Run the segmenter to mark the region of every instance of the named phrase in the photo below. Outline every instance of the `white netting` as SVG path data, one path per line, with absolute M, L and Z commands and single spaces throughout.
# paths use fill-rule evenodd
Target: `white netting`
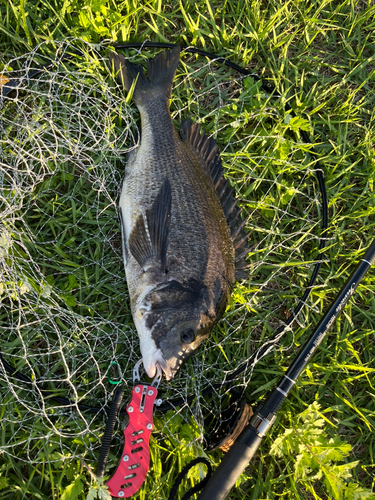
M 95 463 L 105 422 L 104 416 L 80 410 L 78 403 L 101 408 L 109 405 L 114 387 L 106 378 L 110 361 L 118 363 L 128 384 L 125 400 L 130 393 L 133 366 L 140 357 L 138 337 L 132 321 L 121 252 L 121 240 L 117 204 L 126 162 L 126 154 L 137 141 L 138 113 L 133 104 L 126 104 L 123 92 L 106 69 L 108 51 L 77 40 L 41 45 L 30 53 L 11 60 L 0 60 L 3 84 L 6 77 L 16 83 L 17 89 L 10 95 L 2 95 L 0 103 L 1 148 L 0 153 L 1 218 L 0 225 L 0 351 L 5 361 L 32 379 L 31 387 L 5 370 L 0 371 L 4 425 L 14 431 L 0 451 L 34 463 L 52 461 L 60 457 L 83 457 Z M 220 403 L 225 390 L 222 384 L 239 366 L 249 363 L 234 385 L 245 387 L 258 360 L 259 349 L 267 345 L 273 331 L 285 321 L 306 287 L 318 252 L 320 228 L 320 202 L 311 159 L 305 146 L 292 131 L 293 125 L 281 105 L 266 98 L 259 85 L 216 63 L 208 63 L 204 58 L 183 54 L 173 90 L 171 110 L 176 123 L 189 116 L 217 139 L 227 174 L 249 219 L 247 230 L 252 231 L 249 280 L 237 285 L 225 316 L 205 344 L 170 383 L 163 382 L 159 388 L 162 399 L 183 400 L 175 410 L 187 421 L 197 423 L 191 439 L 200 439 L 205 412 L 215 407 L 220 419 Z M 177 430 L 169 423 L 174 411 L 158 415 L 155 439 L 161 439 Z M 127 53 L 138 60 L 154 55 L 149 49 Z M 61 405 L 49 398 L 51 394 L 71 399 L 71 406 Z M 54 62 L 39 74 L 32 74 L 50 59 Z M 293 342 L 291 334 L 281 342 L 285 348 Z M 214 389 L 213 395 L 201 396 L 209 387 Z

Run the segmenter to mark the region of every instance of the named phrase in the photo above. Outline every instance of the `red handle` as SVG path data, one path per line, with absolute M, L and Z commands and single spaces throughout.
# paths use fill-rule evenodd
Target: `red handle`
M 127 408 L 127 412 L 129 416 L 129 423 L 124 431 L 125 445 L 120 462 L 114 474 L 107 483 L 111 496 L 119 498 L 128 498 L 135 494 L 140 488 L 144 482 L 149 468 L 150 457 L 149 446 L 149 441 L 153 426 L 153 408 L 157 393 L 157 388 L 141 384 L 134 386 L 132 394 L 132 399 Z

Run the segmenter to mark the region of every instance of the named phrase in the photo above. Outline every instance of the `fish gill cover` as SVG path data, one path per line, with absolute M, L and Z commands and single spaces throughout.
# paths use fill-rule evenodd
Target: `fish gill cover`
M 8 79 L 17 84 L 12 96 L 0 95 L 0 268 L 0 351 L 5 360 L 21 373 L 28 375 L 33 383 L 25 384 L 2 369 L 0 375 L 5 410 L 2 418 L 13 424 L 13 440 L 1 445 L 0 451 L 34 463 L 85 457 L 88 464 L 96 463 L 105 416 L 80 410 L 78 403 L 103 408 L 109 405 L 114 389 L 106 377 L 110 361 L 118 362 L 127 385 L 124 401 L 131 392 L 133 367 L 140 357 L 139 340 L 133 323 L 123 263 L 118 205 L 127 155 L 139 141 L 139 112 L 126 98 L 108 69 L 107 53 L 78 39 L 42 44 L 23 57 L 0 62 L 3 83 Z M 237 283 L 224 316 L 204 344 L 170 382 L 163 381 L 160 387 L 161 398 L 180 402 L 173 412 L 157 413 L 154 438 L 159 441 L 173 437 L 176 413 L 194 429 L 187 439 L 201 448 L 205 418 L 219 417 L 229 386 L 224 383 L 241 366 L 246 367 L 233 383 L 240 391 L 250 382 L 254 367 L 275 347 L 287 349 L 293 344 L 293 334 L 287 330 L 276 339 L 271 335 L 283 324 L 304 292 L 318 254 L 320 235 L 320 203 L 312 158 L 297 131 L 308 123 L 290 115 L 279 101 L 271 100 L 253 78 L 241 76 L 218 63 L 182 53 L 172 92 L 171 111 L 177 130 L 186 117 L 200 123 L 205 132 L 217 140 L 226 176 L 242 208 L 252 249 L 248 257 L 248 278 Z M 151 50 L 129 50 L 126 55 L 139 64 L 155 54 Z M 42 391 L 71 400 L 69 407 L 54 401 Z M 47 62 L 50 54 L 55 53 L 52 65 L 35 76 L 31 74 Z M 116 433 L 114 453 L 120 455 L 121 433 Z M 43 440 L 50 451 L 33 445 Z M 298 316 L 299 325 L 305 326 L 303 313 Z M 211 394 L 202 396 L 205 390 L 212 389 Z

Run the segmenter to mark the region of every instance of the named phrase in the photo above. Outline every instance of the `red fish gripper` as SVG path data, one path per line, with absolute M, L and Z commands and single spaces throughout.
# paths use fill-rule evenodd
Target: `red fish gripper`
M 132 399 L 126 409 L 129 416 L 129 422 L 124 431 L 125 444 L 119 465 L 111 478 L 107 483 L 111 497 L 124 498 L 128 498 L 135 494 L 140 488 L 144 482 L 149 468 L 150 456 L 149 445 L 149 441 L 153 426 L 153 409 L 157 393 L 156 387 L 140 384 L 133 387 L 132 395 Z

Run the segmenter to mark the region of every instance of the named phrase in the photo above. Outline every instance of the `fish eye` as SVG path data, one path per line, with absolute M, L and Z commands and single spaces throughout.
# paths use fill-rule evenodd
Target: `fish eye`
M 195 339 L 195 334 L 194 330 L 190 329 L 186 329 L 182 331 L 181 335 L 181 339 L 185 344 L 189 344 L 193 342 Z

